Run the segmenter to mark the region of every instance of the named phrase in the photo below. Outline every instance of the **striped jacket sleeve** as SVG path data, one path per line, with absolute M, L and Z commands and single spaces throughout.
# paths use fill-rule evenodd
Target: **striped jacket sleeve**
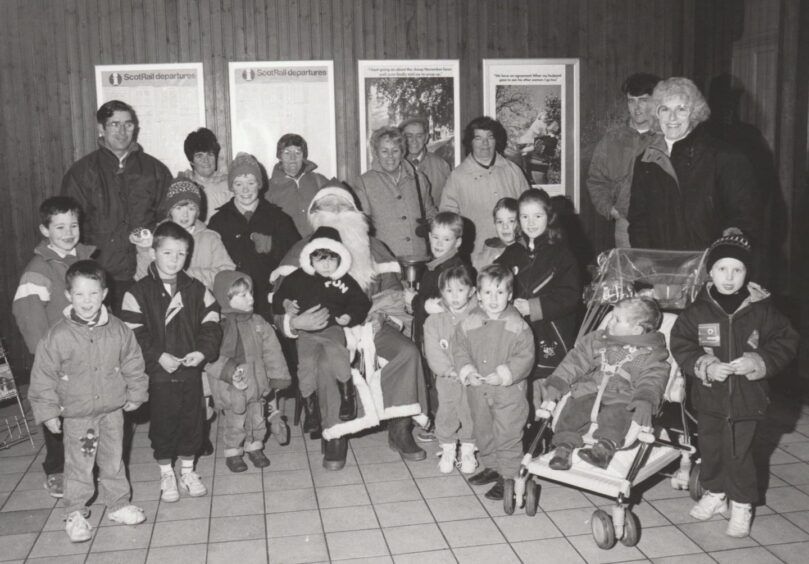
M 120 317 L 134 333 L 142 352 L 148 374 L 154 374 L 162 371 L 159 360 L 164 351 L 164 346 L 149 327 L 147 316 L 142 301 L 142 296 L 136 285 L 125 293 L 122 303 Z
M 25 271 L 22 276 L 13 300 L 12 311 L 20 331 L 31 354 L 35 354 L 38 343 L 45 335 L 49 327 L 46 311 L 46 307 L 51 298 L 51 282 L 47 277 L 40 273 L 33 271 Z

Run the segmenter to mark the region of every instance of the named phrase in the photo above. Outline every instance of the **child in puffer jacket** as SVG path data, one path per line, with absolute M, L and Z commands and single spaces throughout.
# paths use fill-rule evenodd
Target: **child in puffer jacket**
M 221 307 L 223 337 L 219 358 L 205 368 L 210 378 L 215 403 L 222 410 L 225 428 L 224 435 L 226 465 L 233 472 L 242 472 L 248 469 L 242 457 L 245 451 L 255 467 L 262 469 L 271 463 L 263 452 L 266 427 L 263 398 L 272 391 L 290 387 L 291 379 L 279 342 L 272 327 L 259 315 L 253 312 L 252 280 L 248 275 L 235 271 L 224 271 L 217 274 L 214 283 L 214 294 Z

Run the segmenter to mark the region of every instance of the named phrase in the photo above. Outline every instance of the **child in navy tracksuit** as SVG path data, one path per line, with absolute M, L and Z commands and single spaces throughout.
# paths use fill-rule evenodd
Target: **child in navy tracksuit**
M 798 337 L 786 317 L 777 310 L 767 292 L 754 283 L 746 281 L 751 258 L 749 243 L 740 235 L 729 235 L 714 242 L 707 256 L 706 263 L 711 279 L 678 318 L 671 332 L 671 352 L 690 381 L 691 401 L 698 413 L 698 432 L 701 463 L 700 481 L 707 491 L 689 514 L 695 519 L 706 520 L 715 514 L 727 512 L 727 497 L 730 501 L 730 519 L 725 533 L 736 538 L 749 535 L 753 504 L 759 497 L 753 452 L 758 424 L 765 416 L 769 402 L 767 379 L 784 369 L 796 354 Z

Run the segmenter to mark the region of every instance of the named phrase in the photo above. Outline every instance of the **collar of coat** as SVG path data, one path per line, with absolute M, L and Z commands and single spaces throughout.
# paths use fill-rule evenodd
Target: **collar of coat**
M 464 322 L 464 326 L 470 330 L 481 327 L 488 322 L 500 322 L 504 323 L 504 329 L 510 332 L 519 333 L 523 328 L 525 323 L 521 315 L 512 304 L 509 304 L 497 319 L 491 319 L 488 315 L 479 305 L 474 308 Z
M 766 300 L 771 296 L 770 292 L 754 282 L 748 282 L 747 287 L 749 295 L 736 310 L 734 314 L 744 309 L 749 305 Z M 713 286 L 713 281 L 708 281 L 698 295 L 696 300 L 702 300 L 721 310 L 721 307 L 710 295 L 709 289 Z
M 91 326 L 81 324 L 75 321 L 71 318 L 71 314 L 73 307 L 72 305 L 68 305 L 62 312 L 63 315 L 69 323 L 76 327 L 86 327 L 86 328 L 103 326 L 109 324 L 109 315 L 107 307 L 102 304 L 98 321 Z
M 271 179 L 272 180 L 277 182 L 286 179 L 297 181 L 301 179 L 305 175 L 315 170 L 319 166 L 312 161 L 304 160 L 300 171 L 297 177 L 291 177 L 284 172 L 282 163 L 280 161 L 273 167 Z

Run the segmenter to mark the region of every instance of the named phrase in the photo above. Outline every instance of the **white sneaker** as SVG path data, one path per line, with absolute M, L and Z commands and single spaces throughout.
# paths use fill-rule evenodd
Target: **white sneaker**
M 439 468 L 440 472 L 446 474 L 453 472 L 456 466 L 456 444 L 441 444 L 442 451 L 440 455 Z
M 464 474 L 470 474 L 474 473 L 478 466 L 478 462 L 475 456 L 476 449 L 474 443 L 461 443 L 460 471 Z
M 181 474 L 180 481 L 180 486 L 192 497 L 200 497 L 207 494 L 207 489 L 196 472 L 192 471 L 187 473 Z
M 717 514 L 727 515 L 727 504 L 725 494 L 714 493 L 706 491 L 700 500 L 691 510 L 689 514 L 693 518 L 702 521 L 707 520 Z
M 739 503 L 730 501 L 730 517 L 726 531 L 727 536 L 741 538 L 749 536 L 752 517 L 752 505 L 747 503 Z
M 173 471 L 161 473 L 161 500 L 169 503 L 178 501 L 180 496 L 178 490 L 176 477 Z
M 135 525 L 143 522 L 146 520 L 146 516 L 141 508 L 131 504 L 122 507 L 115 511 L 108 514 L 108 518 L 112 521 L 128 525 Z
M 76 543 L 88 541 L 92 536 L 92 527 L 80 511 L 74 511 L 67 516 L 65 530 L 71 542 Z

